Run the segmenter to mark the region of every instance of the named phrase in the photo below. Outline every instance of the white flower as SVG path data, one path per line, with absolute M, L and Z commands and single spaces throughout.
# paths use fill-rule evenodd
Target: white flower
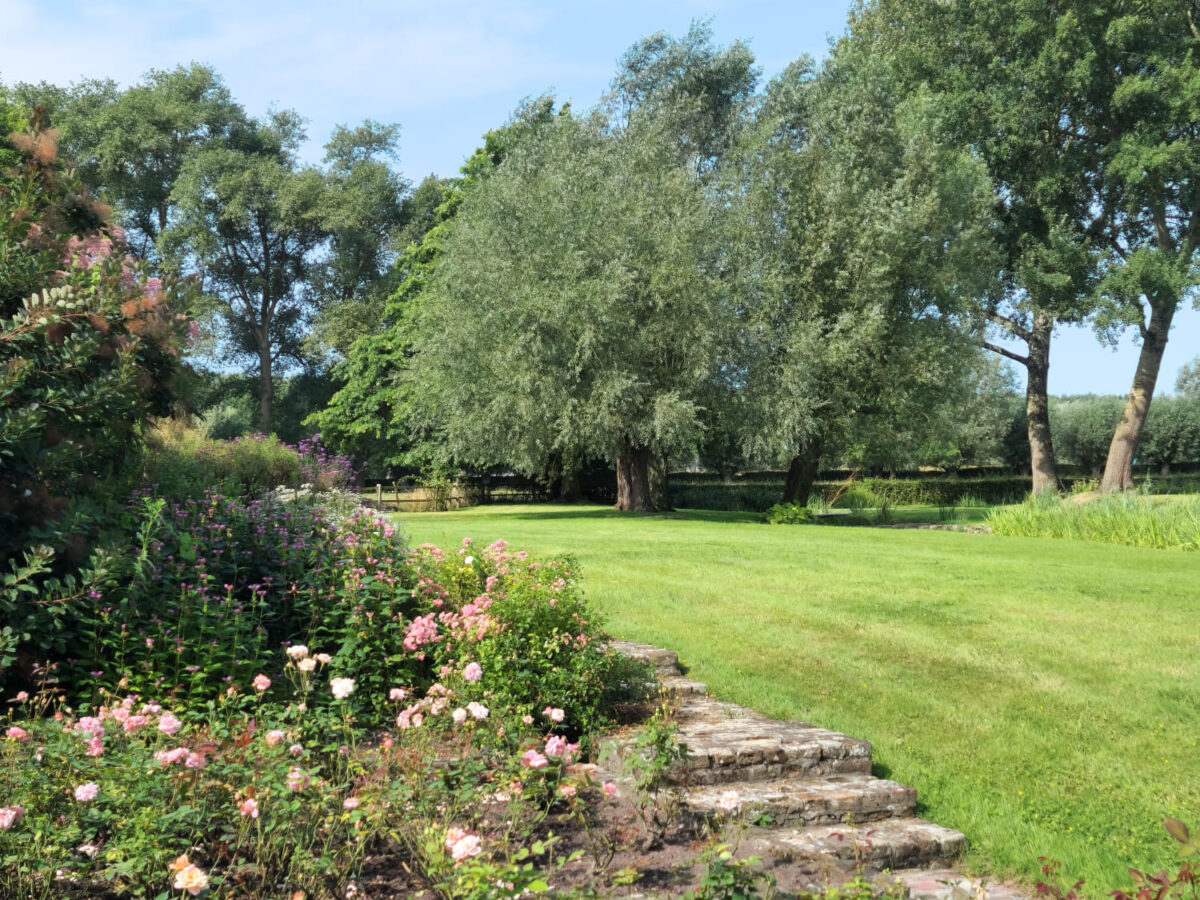
M 473 564 L 475 558 L 472 556 L 466 556 L 464 560 L 465 564 L 469 566 Z
M 335 698 L 339 700 L 344 700 L 355 690 L 355 680 L 351 678 L 339 677 L 331 680 L 331 690 Z
M 286 651 L 287 655 L 293 659 L 302 659 L 308 656 L 309 650 L 305 645 L 297 644 L 288 647 Z
M 297 663 L 297 668 L 302 672 L 312 672 L 316 667 L 317 663 L 315 659 L 311 658 L 302 658 Z

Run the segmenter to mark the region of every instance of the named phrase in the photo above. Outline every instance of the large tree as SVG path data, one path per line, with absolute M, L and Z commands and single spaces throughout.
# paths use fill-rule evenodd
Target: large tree
M 1099 259 L 1095 248 L 1105 221 L 1087 177 L 1100 163 L 1103 149 L 1076 133 L 1062 113 L 1088 82 L 1091 63 L 1072 7 L 1079 4 L 1025 0 L 867 0 L 852 13 L 849 39 L 868 53 L 886 59 L 906 92 L 931 91 L 944 113 L 940 122 L 948 139 L 967 147 L 986 167 L 992 183 L 996 241 L 1001 250 L 990 289 L 981 294 L 981 310 L 1004 341 L 985 341 L 985 346 L 1026 370 L 1026 420 L 1035 493 L 1057 488 L 1057 472 L 1047 396 L 1051 341 L 1057 323 L 1082 320 L 1093 308 L 1092 293 Z M 1025 345 L 1023 350 L 1012 349 L 1010 341 Z
M 448 449 L 459 460 L 483 464 L 503 461 L 532 473 L 553 453 L 604 457 L 618 464 L 618 507 L 629 510 L 652 508 L 650 473 L 654 458 L 693 447 L 699 435 L 699 400 L 714 374 L 722 328 L 712 267 L 711 208 L 694 170 L 678 162 L 678 132 L 659 114 L 634 115 L 617 127 L 604 115 L 559 115 L 514 149 L 492 174 L 467 185 L 436 271 L 419 307 L 409 378 L 420 388 L 421 413 L 437 422 Z
M 744 439 L 748 456 L 783 461 L 789 468 L 783 500 L 805 502 L 824 454 L 843 450 L 854 433 L 906 415 L 920 396 L 945 389 L 962 355 L 956 314 L 976 287 L 972 276 L 987 267 L 986 186 L 977 163 L 967 154 L 938 141 L 940 126 L 935 105 L 925 96 L 906 96 L 886 65 L 844 42 L 816 75 L 805 60 L 794 64 L 770 85 L 755 128 L 739 150 L 738 166 L 729 168 L 729 203 L 738 213 L 728 244 L 739 291 L 739 366 L 731 366 L 735 388 L 744 398 Z
M 174 210 L 170 195 L 189 155 L 198 149 L 235 145 L 245 139 L 253 140 L 251 125 L 241 105 L 234 100 L 218 74 L 208 66 L 194 63 L 167 70 L 151 70 L 138 82 L 121 91 L 113 81 L 84 80 L 63 88 L 47 84 L 17 86 L 16 95 L 47 107 L 52 123 L 61 130 L 64 150 L 75 158 L 82 178 L 98 194 L 113 205 L 130 244 L 143 258 L 157 259 L 156 242 L 171 221 Z
M 1132 467 L 1157 382 L 1174 315 L 1200 284 L 1200 51 L 1200 4 L 1175 0 L 1121 0 L 1100 11 L 1085 9 L 1076 14 L 1087 39 L 1093 70 L 1085 91 L 1066 110 L 1065 118 L 1078 138 L 1104 148 L 1103 164 L 1090 173 L 1090 184 L 1099 208 L 1106 251 L 1101 294 L 1107 305 L 1101 326 L 1121 320 L 1134 328 L 1142 344 L 1131 387 L 1108 453 L 1101 489 L 1114 490 L 1132 487 Z
M 216 301 L 225 330 L 223 347 L 232 358 L 250 358 L 258 371 L 259 427 L 268 432 L 272 428 L 275 371 L 278 360 L 299 357 L 304 329 L 315 305 L 310 280 L 317 255 L 327 239 L 324 174 L 315 168 L 298 166 L 294 152 L 304 135 L 294 114 L 280 113 L 254 125 L 256 139 L 240 148 L 212 145 L 190 154 L 172 191 L 171 202 L 178 210 L 177 219 L 163 236 L 164 249 L 201 277 L 206 293 Z
M 387 296 L 396 288 L 393 264 L 396 256 L 393 239 L 415 210 L 405 202 L 409 184 L 392 166 L 397 157 L 399 126 L 367 121 L 355 128 L 338 126 L 325 148 L 326 179 L 325 224 L 330 236 L 329 252 L 314 273 L 314 288 L 319 308 L 311 338 L 318 355 L 344 355 L 357 338 L 370 332 L 382 317 Z

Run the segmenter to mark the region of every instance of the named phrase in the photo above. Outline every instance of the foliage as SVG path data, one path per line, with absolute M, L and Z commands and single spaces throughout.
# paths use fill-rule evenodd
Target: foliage
M 639 120 L 617 135 L 607 135 L 602 120 L 562 114 L 540 127 L 537 138 L 516 146 L 495 173 L 467 185 L 433 280 L 426 287 L 415 321 L 413 358 L 404 376 L 413 385 L 414 423 L 443 437 L 446 454 L 461 462 L 484 465 L 503 461 L 526 473 L 539 473 L 551 452 L 615 459 L 631 447 L 651 447 L 660 453 L 691 447 L 697 436 L 699 399 L 716 364 L 717 308 L 708 266 L 708 213 L 699 183 L 675 161 L 670 134 L 660 122 Z M 687 355 L 670 350 L 686 345 Z
M 687 895 L 690 900 L 756 900 L 763 897 L 771 897 L 775 877 L 763 870 L 761 858 L 756 857 L 736 858 L 728 845 L 719 844 L 706 849 L 701 858 L 706 870 L 697 889 Z
M 1200 398 L 1200 356 L 1196 359 L 1182 367 L 1178 373 L 1175 388 L 1176 392 L 1188 398 L 1195 399 Z
M 178 214 L 159 242 L 165 252 L 183 267 L 201 276 L 206 293 L 214 300 L 225 332 L 224 351 L 233 358 L 253 360 L 258 376 L 259 428 L 269 431 L 272 426 L 274 365 L 278 358 L 300 359 L 302 334 L 312 307 L 312 295 L 306 288 L 317 252 L 327 237 L 324 221 L 325 182 L 318 169 L 298 167 L 293 155 L 304 135 L 296 115 L 277 111 L 266 121 L 253 123 L 251 138 L 237 148 L 212 143 L 188 155 L 170 196 Z
M 1096 499 L 1086 502 L 1064 501 L 1056 495 L 1042 495 L 1019 506 L 992 511 L 987 521 L 994 533 L 1012 536 L 1066 538 L 1161 549 L 1200 550 L 1200 499 L 1186 498 L 1157 500 L 1144 497 L 1124 496 Z
M 958 378 L 969 358 L 956 328 L 956 317 L 975 288 L 972 274 L 987 267 L 978 258 L 985 241 L 987 190 L 982 171 L 969 154 L 938 140 L 940 112 L 927 96 L 904 94 L 886 64 L 858 53 L 853 43 L 842 43 L 819 71 L 806 60 L 797 61 L 769 85 L 754 124 L 729 164 L 724 184 L 734 211 L 727 239 L 743 337 L 733 371 L 745 408 L 742 416 L 744 453 L 753 460 L 809 462 L 851 448 L 886 447 L 906 421 L 919 417 Z M 806 501 L 807 485 L 800 485 L 795 500 Z
M 1115 396 L 1086 396 L 1051 401 L 1051 423 L 1055 448 L 1062 458 L 1081 466 L 1086 473 L 1098 475 L 1102 472 L 1114 429 L 1121 416 L 1123 399 Z
M 416 882 L 445 896 L 507 896 L 546 889 L 546 876 L 565 861 L 541 826 L 580 747 L 569 741 L 606 723 L 617 695 L 637 699 L 650 676 L 646 667 L 613 655 L 562 563 L 541 563 L 496 543 L 473 556 L 469 540 L 450 555 L 431 545 L 408 552 L 387 523 L 361 513 L 341 521 L 328 515 L 320 495 L 243 500 L 210 493 L 202 502 L 143 499 L 129 514 L 130 539 L 119 572 L 100 589 L 64 601 L 72 641 L 8 707 L 8 727 L 0 742 L 0 891 L 15 896 L 55 896 L 64 884 L 84 895 L 138 896 L 205 888 L 252 897 L 298 892 L 339 897 L 351 891 L 367 850 L 390 838 Z
M 810 524 L 815 521 L 815 516 L 806 506 L 793 502 L 794 503 L 775 504 L 765 512 L 765 521 L 769 524 Z
M 1 143 L 10 163 L 0 174 L 0 374 L 0 507 L 0 669 L 13 663 L 16 645 L 31 641 L 44 646 L 61 642 L 64 612 L 55 599 L 76 596 L 92 579 L 103 579 L 107 564 L 102 558 L 88 563 L 90 548 L 113 519 L 114 507 L 128 487 L 138 462 L 145 420 L 170 408 L 184 325 L 172 310 L 173 287 L 143 275 L 124 250 L 121 231 L 105 222 L 106 211 L 90 197 L 57 153 L 56 137 L 39 110 L 31 119 L 28 132 L 15 132 Z
M 1127 872 L 1134 885 L 1128 890 L 1120 889 L 1112 892 L 1112 897 L 1118 900 L 1180 900 L 1187 898 L 1194 900 L 1200 895 L 1200 872 L 1192 862 L 1186 861 L 1173 873 L 1165 870 L 1155 874 L 1149 874 L 1131 866 Z M 1081 879 L 1065 889 L 1061 882 L 1062 863 L 1058 860 L 1041 857 L 1043 879 L 1036 886 L 1038 895 L 1048 897 L 1052 900 L 1079 900 L 1084 883 Z M 1170 836 L 1180 844 L 1180 856 L 1187 857 L 1200 853 L 1200 842 L 1193 838 L 1187 826 L 1179 819 L 1167 818 L 1163 824 Z

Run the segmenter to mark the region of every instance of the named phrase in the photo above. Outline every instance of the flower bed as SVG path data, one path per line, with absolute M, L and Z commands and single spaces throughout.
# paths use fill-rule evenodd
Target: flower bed
M 352 888 L 369 854 L 388 854 L 413 885 L 449 896 L 507 896 L 538 888 L 562 861 L 546 818 L 570 798 L 606 795 L 575 768 L 588 738 L 649 680 L 645 670 L 607 650 L 597 621 L 578 594 L 569 563 L 535 561 L 499 542 L 483 549 L 405 548 L 388 523 L 362 511 L 338 523 L 315 503 L 246 501 L 210 494 L 201 502 L 145 500 L 134 514 L 129 562 L 121 576 L 77 602 L 63 658 L 36 669 L 27 687 L 11 696 L 0 751 L 0 895 L 18 897 L 203 895 L 341 897 Z

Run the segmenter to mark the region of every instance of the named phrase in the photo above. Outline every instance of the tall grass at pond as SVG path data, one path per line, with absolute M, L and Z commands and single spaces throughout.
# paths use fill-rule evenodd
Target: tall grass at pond
M 1200 550 L 1200 497 L 1162 498 L 1128 495 L 1107 496 L 1084 501 L 1077 499 L 1064 500 L 1056 495 L 1040 495 L 1018 505 L 994 510 L 986 520 L 994 533 L 1009 536 L 1075 539 L 1156 549 Z

